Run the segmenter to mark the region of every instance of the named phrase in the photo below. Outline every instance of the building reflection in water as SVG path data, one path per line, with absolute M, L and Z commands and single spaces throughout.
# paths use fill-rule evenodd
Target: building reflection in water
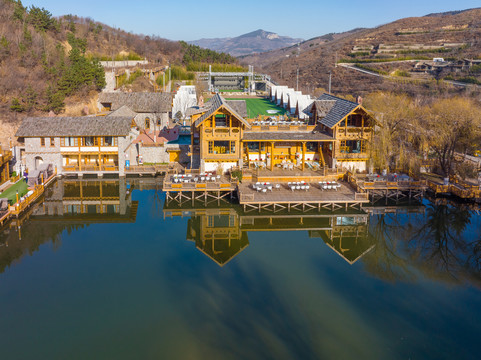
M 301 213 L 297 214 L 289 213 L 276 213 L 244 214 L 241 208 L 236 206 L 221 208 L 180 208 L 164 207 L 164 217 L 168 218 L 177 216 L 190 217 L 187 227 L 187 240 L 194 242 L 197 248 L 222 267 L 241 252 L 249 245 L 248 232 L 280 231 L 307 231 L 310 238 L 320 238 L 333 250 L 351 265 L 374 247 L 373 243 L 368 235 L 369 215 L 364 212 L 338 213 Z
M 59 247 L 61 243 L 61 233 L 66 230 L 70 232 L 94 223 L 135 223 L 138 206 L 138 202 L 131 199 L 131 193 L 127 187 L 125 180 L 90 180 L 86 179 L 80 180 L 59 179 L 47 189 L 42 200 L 35 204 L 18 219 L 14 219 L 0 230 L 0 273 L 13 263 L 27 254 L 31 254 L 38 250 L 41 245 L 51 241 L 55 247 Z
M 124 180 L 102 180 L 92 179 L 76 180 L 60 179 L 53 186 L 49 188 L 44 201 L 35 210 L 32 215 L 32 220 L 66 221 L 64 222 L 79 221 L 86 224 L 92 222 L 98 223 L 107 222 L 135 222 L 138 205 L 138 202 L 131 200 L 131 195 Z

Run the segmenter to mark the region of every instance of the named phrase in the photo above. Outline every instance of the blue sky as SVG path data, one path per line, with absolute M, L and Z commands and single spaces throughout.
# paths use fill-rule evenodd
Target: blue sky
M 181 0 L 171 1 L 139 0 L 135 1 L 117 0 L 84 0 L 71 2 L 63 0 L 39 0 L 37 1 L 23 1 L 23 5 L 33 5 L 46 8 L 55 16 L 70 14 L 87 17 L 124 30 L 147 35 L 155 35 L 174 40 L 194 40 L 202 38 L 223 37 L 233 37 L 258 29 L 262 29 L 284 35 L 306 39 L 332 32 L 340 32 L 359 27 L 373 27 L 405 17 L 420 16 L 430 13 L 481 7 L 481 1 L 450 1 L 446 0 L 428 1 L 415 1 L 411 0 L 391 2 L 384 0 L 353 0 L 333 1 L 307 0 L 295 1 L 279 0 L 273 1 L 247 0 L 229 1 L 209 0 L 205 1 Z

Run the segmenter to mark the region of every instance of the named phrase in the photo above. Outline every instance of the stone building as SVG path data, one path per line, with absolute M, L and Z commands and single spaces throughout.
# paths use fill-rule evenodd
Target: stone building
M 104 92 L 99 95 L 99 108 L 103 111 L 108 111 L 110 116 L 133 116 L 136 125 L 139 130 L 154 131 L 168 127 L 172 109 L 172 95 L 169 93 L 138 93 Z
M 56 168 L 58 173 L 64 174 L 73 173 L 79 174 L 88 173 L 101 174 L 107 172 L 113 173 L 123 176 L 126 159 L 125 150 L 136 135 L 131 131 L 132 125 L 132 117 L 100 116 L 87 116 L 85 117 L 31 117 L 24 119 L 16 134 L 20 142 L 24 142 L 24 162 L 29 172 L 36 170 L 43 164 L 51 164 Z

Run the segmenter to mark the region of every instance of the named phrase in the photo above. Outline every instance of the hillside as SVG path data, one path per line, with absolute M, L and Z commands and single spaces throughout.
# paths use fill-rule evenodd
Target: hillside
M 364 74 L 334 65 L 339 61 L 366 62 L 382 61 L 393 65 L 387 72 L 395 70 L 396 66 L 393 60 L 406 59 L 432 59 L 436 57 L 443 57 L 453 61 L 465 59 L 481 58 L 481 8 L 442 14 L 432 14 L 428 16 L 401 19 L 372 29 L 357 29 L 341 34 L 332 34 L 308 40 L 298 45 L 260 54 L 255 54 L 242 57 L 240 62 L 256 66 L 257 70 L 270 74 L 276 82 L 295 87 L 297 69 L 299 68 L 299 89 L 311 93 L 317 88 L 328 89 L 329 73 L 332 72 L 332 91 L 339 94 L 361 94 L 376 90 L 405 90 L 413 94 L 437 92 L 436 84 L 413 85 L 407 81 L 398 83 Z M 473 74 L 479 78 L 479 74 Z
M 232 38 L 224 38 L 202 39 L 188 42 L 191 44 L 217 51 L 228 53 L 234 56 L 240 56 L 255 53 L 259 53 L 286 47 L 303 41 L 303 39 L 296 39 L 259 29 L 255 31 Z
M 33 6 L 26 9 L 19 0 L 0 0 L 0 114 L 0 142 L 5 144 L 13 134 L 17 125 L 25 116 L 44 115 L 50 112 L 74 115 L 94 111 L 95 105 L 94 99 L 105 82 L 104 72 L 97 60 L 135 60 L 147 58 L 152 68 L 170 64 L 186 65 L 186 58 L 197 64 L 205 62 L 231 63 L 237 61 L 229 55 L 202 49 L 184 43 L 153 36 L 137 35 L 107 26 L 88 18 L 82 18 L 72 15 L 55 18 L 46 9 Z M 143 77 L 137 80 L 142 82 Z

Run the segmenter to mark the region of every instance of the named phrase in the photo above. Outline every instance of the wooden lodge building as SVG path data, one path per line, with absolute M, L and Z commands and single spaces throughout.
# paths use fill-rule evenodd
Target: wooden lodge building
M 283 121 L 279 118 L 269 118 L 264 121 L 244 118 L 238 109 L 242 108 L 241 101 L 234 105 L 232 101 L 227 101 L 217 93 L 204 107 L 193 109 L 190 113 L 192 117 L 192 164 L 199 163 L 201 172 L 221 170 L 224 172 L 234 167 L 245 168 L 258 167 L 268 169 L 296 167 L 301 169 L 325 167 L 334 168 L 339 167 L 352 170 L 367 171 L 370 154 L 370 144 L 372 140 L 375 120 L 360 104 L 330 95 L 324 94 L 303 111 L 310 116 L 308 121 Z

